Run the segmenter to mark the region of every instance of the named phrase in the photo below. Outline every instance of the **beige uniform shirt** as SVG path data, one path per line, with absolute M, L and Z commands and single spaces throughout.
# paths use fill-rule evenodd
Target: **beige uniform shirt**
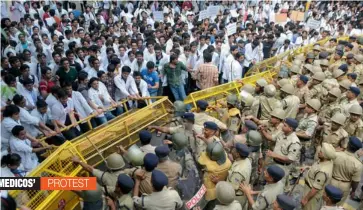
M 333 166 L 333 162 L 329 160 L 330 161 L 320 162 L 315 162 L 310 168 L 307 173 L 305 177 L 305 181 L 311 189 L 312 187 L 319 190 L 323 190 L 326 184 L 330 183 L 330 182 L 332 175 Z M 321 191 L 321 197 L 323 191 Z
M 310 137 L 310 138 L 314 136 L 313 135 L 318 124 L 318 118 L 317 114 L 313 114 L 309 115 L 305 114 L 303 118 L 300 121 L 297 129 L 295 130 L 298 131 L 304 131 L 306 135 Z
M 358 64 L 354 66 L 353 72 L 357 74 L 357 78 L 355 82 L 358 84 L 359 84 L 359 83 L 363 78 L 363 64 Z
M 328 67 L 329 71 L 333 72 L 334 70 L 338 69 L 340 65 L 344 64 L 345 62 L 341 60 L 337 60 L 339 61 L 333 61 L 333 63 Z
M 228 205 L 216 205 L 214 209 L 215 210 L 242 210 L 241 204 L 236 200 L 233 201 L 233 202 Z
M 292 161 L 298 161 L 300 157 L 301 144 L 299 138 L 297 137 L 295 132 L 293 132 L 286 136 L 282 131 L 280 134 L 276 136 L 274 140 L 275 140 L 276 144 L 274 149 L 273 152 L 286 157 Z
M 240 190 L 239 189 L 240 184 L 243 183 L 249 183 L 250 181 L 250 179 L 252 168 L 251 162 L 249 158 L 246 158 L 246 159 L 235 161 L 232 165 L 228 172 L 227 182 L 231 183 L 234 188 L 236 192 L 236 196 L 240 196 L 245 194 Z
M 155 150 L 156 146 L 152 146 L 151 144 L 146 144 L 148 145 L 144 145 L 140 147 L 140 150 L 145 154 L 150 153 L 155 154 Z
M 145 171 L 145 179 L 142 180 L 140 184 L 140 192 L 143 194 L 151 194 L 153 191 L 152 183 L 151 182 L 151 178 L 152 172 Z M 139 168 L 133 167 L 135 168 L 124 169 L 125 173 L 128 174 L 131 178 L 133 175 L 133 173 Z
M 126 173 L 125 172 L 124 170 L 114 171 L 115 172 L 102 171 L 98 169 L 93 169 L 92 173 L 97 179 L 98 183 L 100 183 L 100 185 L 104 186 L 104 185 L 108 186 L 113 187 L 115 186 L 117 181 L 118 175 Z
M 272 125 L 269 121 L 265 120 L 264 121 L 260 121 L 262 126 L 263 125 L 266 126 L 267 131 L 272 137 L 272 141 L 264 140 L 263 143 L 267 142 L 267 146 L 269 150 L 273 151 L 274 150 L 276 137 L 278 135 L 282 132 L 283 123 L 281 123 L 277 126 L 276 127 Z
M 198 141 L 194 135 L 193 130 L 197 133 L 196 134 L 202 135 L 203 133 L 203 128 L 205 127 L 198 125 L 194 124 L 192 130 L 188 130 L 182 125 L 181 125 L 174 127 L 169 127 L 169 131 L 171 134 L 180 133 L 184 133 L 188 139 L 188 146 L 190 146 L 190 148 L 193 154 L 197 152 L 198 145 L 197 142 Z
M 319 113 L 318 114 L 319 118 L 324 122 L 331 122 L 331 118 L 337 113 L 343 113 L 343 111 L 342 107 L 339 103 L 338 101 L 328 104 L 324 104 L 321 108 Z
M 180 164 L 170 160 L 168 160 L 161 162 L 159 160 L 159 163 L 156 168 L 157 169 L 165 173 L 165 174 L 168 178 L 168 187 L 175 188 L 178 182 L 179 176 L 180 178 L 182 168 Z
M 135 206 L 148 210 L 169 210 L 180 209 L 183 205 L 183 203 L 178 193 L 174 190 L 170 188 L 165 187 L 162 191 L 158 192 L 153 192 L 147 195 L 142 195 L 141 197 L 135 196 L 133 198 L 135 205 Z
M 342 151 L 344 152 L 336 152 L 336 159 L 334 160 L 334 164 L 332 176 L 335 179 L 339 181 L 350 182 L 359 182 L 361 178 L 361 174 L 363 169 L 362 163 L 361 162 L 354 153 L 351 153 L 347 151 Z
M 133 210 L 134 208 L 134 204 L 133 200 L 131 196 L 131 194 L 126 194 L 124 195 L 123 195 L 119 197 L 117 197 L 116 205 L 116 209 L 122 209 Z
M 270 114 L 273 110 L 278 108 L 282 108 L 282 104 L 281 101 L 275 98 L 270 98 L 265 96 L 261 96 L 260 99 L 260 113 L 261 115 L 259 119 L 264 120 L 270 119 Z
M 360 105 L 357 99 L 356 97 L 354 100 L 341 102 L 341 104 L 344 110 L 344 113 L 348 118 L 350 114 L 349 113 L 349 108 L 350 110 L 351 106 L 356 105 Z
M 255 202 L 252 207 L 253 210 L 263 210 L 267 209 L 268 210 L 272 210 L 273 203 L 276 199 L 277 195 L 281 194 L 283 193 L 284 185 L 285 184 L 280 181 L 279 182 L 265 185 L 263 190 L 262 191 L 258 196 Z
M 332 132 L 330 124 L 324 126 L 323 138 L 323 142 L 327 143 L 332 144 L 332 146 L 336 148 L 338 147 L 347 148 L 348 140 L 348 133 L 341 127 L 337 130 Z
M 322 82 L 322 86 L 327 90 L 329 91 L 330 90 L 333 88 L 339 88 L 339 82 L 334 78 L 329 78 L 331 79 L 326 79 Z
M 328 93 L 328 91 L 323 87 L 322 83 L 316 85 L 311 88 L 310 89 L 308 94 L 307 95 L 307 99 L 305 100 L 309 99 L 313 99 L 315 98 L 320 100 L 322 97 L 327 95 Z
M 296 88 L 295 94 L 300 100 L 300 104 L 305 104 L 305 102 L 306 102 L 309 90 L 308 86 L 306 85 L 301 88 Z
M 359 138 L 361 139 L 359 140 L 363 140 L 363 121 L 360 119 L 355 122 L 353 122 L 348 119 L 345 125 L 344 129 L 348 134 L 350 136 L 355 136 Z
M 227 130 L 227 126 L 219 120 L 211 116 L 204 112 L 200 112 L 202 113 L 194 113 L 195 117 L 195 124 L 202 126 L 204 126 L 204 123 L 208 121 L 212 121 L 212 122 L 216 123 L 221 130 Z
M 300 102 L 300 98 L 294 95 L 289 95 L 283 99 L 282 102 L 283 108 L 285 112 L 286 116 L 286 118 L 296 118 L 297 113 L 298 113 Z

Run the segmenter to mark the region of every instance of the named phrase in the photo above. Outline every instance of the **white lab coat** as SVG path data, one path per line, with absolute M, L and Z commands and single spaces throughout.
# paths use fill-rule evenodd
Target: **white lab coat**
M 228 80 L 232 64 L 232 63 L 234 60 L 233 55 L 231 54 L 227 54 L 229 55 L 225 57 L 222 62 L 223 63 L 221 67 L 220 65 L 220 68 L 222 72 L 222 77 L 224 80 Z
M 252 43 L 248 43 L 246 46 L 245 51 L 245 58 L 244 65 L 245 67 L 249 67 L 249 66 L 254 59 L 256 62 L 256 63 L 263 60 L 264 55 L 263 54 L 263 44 L 261 43 L 256 47 L 253 50 L 252 47 Z
M 144 59 L 147 63 L 149 61 L 153 61 L 154 63 L 156 62 L 155 55 L 155 51 L 152 53 L 151 54 L 147 48 L 145 48 L 145 50 L 143 51 L 144 57 Z
M 72 98 L 76 112 L 77 112 L 80 119 L 83 119 L 92 114 L 93 110 L 89 105 L 86 100 L 80 92 L 76 91 L 72 91 Z
M 116 96 L 115 96 L 117 100 L 120 99 L 124 99 L 131 95 L 138 93 L 138 92 L 135 81 L 133 77 L 129 75 L 127 79 L 126 78 L 126 82 L 123 80 L 121 75 L 117 75 L 114 79 L 114 82 L 119 92 L 116 92 Z
M 1 151 L 2 155 L 7 154 L 7 151 L 9 147 L 9 142 L 10 138 L 12 135 L 12 129 L 17 125 L 21 125 L 20 120 L 16 121 L 13 119 L 9 117 L 5 117 L 1 123 Z
M 36 100 L 35 102 L 31 94 L 28 90 L 24 88 L 22 84 L 19 83 L 17 83 L 21 85 L 17 85 L 18 88 L 17 89 L 20 94 L 23 95 L 26 101 L 26 105 L 29 106 L 29 105 L 34 106 L 36 106 Z M 36 96 L 39 96 L 39 93 L 37 89 L 35 88 L 33 88 L 33 92 L 34 92 Z
M 32 148 L 30 140 L 27 139 L 23 140 L 16 138 L 18 137 L 12 136 L 11 135 L 10 142 L 10 146 L 11 150 L 13 153 L 17 153 L 21 158 L 21 163 L 23 164 L 24 168 L 24 170 L 29 171 L 31 171 L 39 164 L 38 159 L 35 152 L 34 154 L 32 151 L 34 149 Z
M 243 69 L 241 65 L 238 61 L 233 59 L 230 63 L 230 64 L 229 68 L 225 68 L 226 70 L 223 75 L 223 79 L 228 80 L 228 82 L 230 82 L 239 79 L 243 78 L 242 77 L 242 71 Z
M 68 98 L 67 103 L 67 107 L 63 108 L 65 107 L 61 104 L 61 102 L 57 100 L 57 102 L 53 104 L 53 105 L 51 108 L 51 113 L 55 121 L 56 120 L 57 120 L 63 124 L 65 124 L 66 119 L 67 115 L 71 113 L 74 109 L 74 104 L 72 99 Z
M 45 100 L 48 105 L 48 107 L 50 110 L 52 106 L 56 103 L 57 103 L 58 100 L 54 97 L 56 96 L 54 96 L 50 93 L 51 94 L 48 94 L 47 98 Z
M 26 132 L 30 134 L 31 136 L 36 137 L 41 134 L 42 134 L 38 128 L 40 121 L 37 117 L 31 115 L 28 111 L 21 107 L 19 107 L 20 111 L 20 121 L 23 127 L 25 128 Z
M 132 72 L 131 73 L 135 72 L 133 71 L 138 71 L 140 72 L 144 69 L 146 69 L 146 65 L 147 61 L 144 59 L 142 64 L 140 66 L 138 63 L 136 58 L 131 64 L 130 69 L 131 67 Z

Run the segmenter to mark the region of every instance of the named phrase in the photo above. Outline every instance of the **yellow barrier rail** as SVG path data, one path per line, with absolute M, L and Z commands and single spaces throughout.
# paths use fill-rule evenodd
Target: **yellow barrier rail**
M 160 125 L 170 121 L 170 116 L 169 111 L 174 105 L 165 97 L 159 97 L 160 99 L 149 105 L 143 108 L 133 112 L 122 118 L 118 118 L 107 125 L 96 129 L 89 134 L 78 137 L 77 140 L 72 142 L 68 141 L 61 145 L 56 150 L 28 175 L 30 177 L 69 177 L 82 176 L 82 171 L 80 166 L 77 167 L 72 163 L 71 158 L 76 155 L 88 163 L 95 166 L 102 162 L 108 155 L 116 151 L 116 145 L 122 145 L 127 148 L 135 143 L 139 140 L 138 136 L 138 132 L 152 124 L 156 124 Z M 66 209 L 72 209 L 79 205 L 80 200 L 73 192 L 67 191 L 10 191 L 10 195 L 14 197 L 18 204 L 27 206 L 34 210 L 53 209 L 58 209 L 58 205 L 61 201 L 66 203 Z

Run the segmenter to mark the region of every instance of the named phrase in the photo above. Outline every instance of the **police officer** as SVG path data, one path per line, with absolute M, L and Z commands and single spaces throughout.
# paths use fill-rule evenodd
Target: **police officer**
M 343 113 L 343 111 L 342 107 L 339 102 L 339 98 L 341 97 L 341 90 L 338 88 L 332 88 L 328 93 L 327 98 L 325 101 L 325 102 L 321 108 L 321 110 L 318 114 L 319 120 L 319 125 L 323 125 L 325 123 L 330 123 L 332 117 L 337 113 Z
M 332 160 L 334 160 L 336 156 L 335 153 L 335 149 L 332 145 L 327 143 L 323 143 L 322 148 L 318 155 L 319 161 L 315 162 L 309 169 L 305 176 L 304 195 L 301 202 L 304 210 L 312 210 L 319 209 L 321 204 L 324 187 L 330 182 L 332 176 L 333 164 Z
M 359 83 L 363 78 L 363 55 L 361 54 L 356 54 L 358 55 L 354 55 L 354 61 L 356 65 L 354 67 L 353 72 L 357 74 L 357 81 L 355 82 Z
M 342 200 L 337 204 L 342 205 L 350 192 L 353 194 L 358 186 L 363 168 L 362 163 L 354 153 L 362 148 L 362 142 L 357 137 L 353 136 L 349 138 L 348 145 L 346 151 L 336 152 L 336 159 L 334 160 L 334 164 L 331 185 L 341 189 L 343 192 L 343 196 Z
M 244 91 L 248 93 L 253 95 L 255 92 L 255 87 L 253 85 L 249 84 L 244 84 L 242 88 L 241 87 L 240 92 L 243 92 Z
M 182 124 L 177 126 L 169 127 L 153 126 L 149 126 L 149 129 L 154 129 L 161 132 L 169 134 L 182 133 L 185 135 L 187 140 L 188 146 L 193 154 L 197 153 L 197 144 L 196 135 L 199 134 L 203 134 L 203 126 L 197 125 L 195 123 L 195 117 L 194 113 L 184 113 L 181 118 L 182 120 Z
M 273 204 L 273 210 L 293 210 L 295 209 L 297 205 L 293 198 L 293 197 L 283 194 L 281 194 L 277 196 L 275 202 Z
M 120 174 L 118 177 L 115 188 L 114 192 L 110 192 L 110 195 L 107 195 L 106 200 L 107 198 L 107 203 L 111 210 L 112 209 L 119 209 L 132 210 L 134 209 L 134 205 L 133 200 L 131 196 L 131 191 L 133 190 L 134 186 L 134 182 L 132 178 L 125 174 Z
M 107 188 L 112 188 L 116 185 L 118 175 L 126 172 L 122 169 L 125 167 L 125 163 L 122 156 L 117 153 L 113 153 L 109 156 L 108 156 L 105 162 L 108 170 L 104 171 L 97 169 L 90 165 L 82 161 L 76 156 L 73 157 L 72 160 L 74 163 L 79 164 L 82 168 L 90 173 L 97 178 L 98 183 L 103 186 L 107 186 Z
M 257 115 L 256 114 L 253 116 L 257 117 L 262 120 L 266 120 L 270 119 L 270 114 L 273 110 L 278 108 L 282 108 L 282 104 L 281 101 L 275 98 L 276 93 L 276 89 L 274 85 L 270 84 L 264 87 L 264 95 L 260 96 L 260 103 Z
M 349 109 L 354 105 L 359 105 L 357 98 L 358 97 L 360 93 L 360 89 L 358 87 L 354 87 L 352 85 L 346 93 L 347 101 L 341 103 L 345 112 L 346 116 L 349 116 Z
M 285 84 L 281 89 L 281 95 L 283 108 L 287 117 L 295 118 L 298 112 L 300 101 L 299 96 L 298 98 L 295 94 L 294 96 L 295 90 L 295 89 L 293 85 L 291 84 Z
M 176 162 L 169 160 L 168 156 L 170 152 L 170 148 L 166 145 L 162 145 L 155 148 L 155 153 L 158 158 L 159 158 L 159 162 L 156 168 L 157 169 L 163 172 L 168 178 L 168 187 L 174 188 L 175 189 L 178 180 L 181 174 L 182 169 L 180 164 Z
M 242 122 L 244 119 L 244 117 L 252 114 L 252 104 L 253 104 L 255 99 L 254 98 L 250 93 L 244 91 L 240 93 L 241 103 L 240 112 L 242 116 Z
M 221 144 L 217 142 L 212 142 L 207 145 L 206 151 L 202 153 L 198 160 L 198 162 L 204 169 L 203 179 L 203 183 L 207 190 L 205 196 L 205 198 L 208 203 L 205 209 L 214 209 L 216 202 L 216 189 L 215 187 L 218 181 L 226 180 L 228 175 L 228 171 L 231 166 L 231 161 L 227 157 L 227 155 L 224 150 Z
M 265 79 L 261 78 L 262 79 L 258 79 L 256 82 L 255 91 L 255 96 L 259 96 L 263 94 L 264 92 L 264 87 L 268 85 L 267 81 Z
M 195 117 L 195 124 L 202 126 L 204 126 L 204 123 L 208 121 L 211 121 L 218 125 L 219 129 L 222 131 L 227 130 L 227 126 L 224 123 L 217 119 L 211 116 L 206 113 L 206 109 L 207 109 L 209 105 L 207 101 L 203 100 L 199 100 L 198 102 L 197 100 L 197 111 L 198 112 L 194 113 Z
M 142 195 L 144 196 L 139 197 L 141 182 L 142 182 L 140 178 L 135 179 L 135 185 L 133 193 L 133 198 L 135 206 L 141 208 L 148 210 L 161 209 L 179 209 L 184 205 L 180 197 L 176 191 L 170 188 L 165 188 L 168 184 L 168 179 L 166 175 L 162 172 L 158 170 L 154 170 L 151 174 L 152 192 L 147 195 Z
M 344 130 L 343 126 L 345 125 L 346 119 L 345 115 L 344 115 L 340 113 L 336 113 L 332 118 L 331 120 L 331 124 L 328 124 L 324 125 L 323 140 L 322 142 L 328 143 L 332 145 L 337 151 L 341 151 L 346 149 L 348 141 L 348 133 Z
M 322 83 L 324 88 L 329 91 L 330 90 L 333 88 L 339 88 L 339 81 L 342 81 L 345 77 L 345 72 L 339 69 L 336 70 L 335 69 L 332 75 L 332 78 L 326 78 Z
M 267 141 L 262 142 L 267 144 L 263 147 L 263 151 L 268 150 L 266 149 L 272 150 L 274 149 L 275 143 L 272 138 L 282 131 L 283 123 L 282 123 L 285 118 L 285 114 L 284 110 L 280 109 L 275 109 L 271 112 L 271 116 L 270 120 L 258 120 L 257 118 L 253 118 L 251 119 L 259 125 L 259 129 L 264 138 L 268 141 L 266 142 Z
M 309 85 L 309 92 L 307 95 L 307 99 L 309 99 L 316 98 L 320 100 L 322 97 L 326 96 L 328 91 L 323 87 L 322 83 L 325 79 L 325 74 L 322 72 L 317 72 L 312 76 L 312 80 L 310 84 Z
M 242 183 L 240 186 L 240 190 L 244 192 L 248 199 L 249 204 L 252 208 L 253 209 L 271 209 L 274 202 L 277 196 L 278 195 L 283 193 L 284 184 L 280 181 L 286 175 L 283 169 L 276 165 L 272 165 L 267 168 L 264 172 L 265 180 L 266 180 L 266 184 L 263 189 L 258 195 L 256 201 L 253 200 L 252 193 L 252 189 L 250 185 Z
M 286 192 L 289 187 L 288 175 L 290 174 L 291 164 L 298 161 L 300 157 L 301 144 L 299 139 L 296 135 L 295 131 L 298 126 L 298 122 L 294 119 L 290 118 L 286 118 L 282 130 L 283 131 L 273 138 L 276 143 L 275 147 L 273 151 L 269 150 L 265 153 L 268 159 L 266 162 L 279 165 L 285 172 L 285 176 L 282 182 L 286 184 Z
M 314 61 L 316 56 L 315 57 L 314 53 L 310 52 L 308 54 L 307 52 L 305 63 L 309 64 L 313 64 Z
M 329 67 L 329 71 L 333 72 L 333 70 L 337 69 L 340 65 L 344 63 L 342 60 L 342 58 L 344 54 L 345 53 L 341 50 L 336 50 L 334 56 L 330 62 L 332 64 Z
M 201 135 L 197 134 L 196 136 L 197 138 L 196 142 L 197 146 L 197 149 L 196 156 L 199 157 L 201 153 L 205 151 L 209 143 L 216 142 L 221 143 L 219 144 L 224 145 L 225 143 L 219 139 L 216 135 L 218 131 L 218 127 L 216 123 L 210 121 L 206 121 L 204 124 L 203 134 Z
M 151 194 L 153 191 L 151 180 L 151 176 L 153 171 L 157 166 L 159 162 L 158 158 L 155 154 L 151 153 L 149 153 L 145 155 L 143 160 L 144 164 L 142 169 L 136 167 L 128 169 L 125 170 L 125 174 L 129 175 L 135 179 L 140 179 L 141 176 L 142 178 L 141 182 L 138 187 L 139 188 L 140 186 L 140 192 L 142 193 Z
M 296 85 L 296 84 L 301 74 L 301 61 L 297 60 L 295 60 L 294 59 L 294 64 L 297 61 L 300 63 L 299 65 L 293 64 L 291 68 L 290 69 L 289 73 L 290 81 L 295 87 Z
M 172 118 L 171 122 L 175 124 L 176 126 L 182 124 L 182 121 L 181 116 L 187 111 L 186 106 L 183 101 L 175 101 L 173 104 L 173 109 L 174 107 L 173 114 L 174 114 Z
M 253 187 L 256 184 L 259 177 L 257 175 L 258 170 L 257 172 L 258 167 L 259 159 L 262 158 L 261 149 L 262 138 L 261 134 L 257 131 L 252 130 L 248 132 L 246 136 L 247 141 L 246 143 L 249 149 L 250 149 L 250 153 L 249 158 L 251 159 L 252 167 L 252 172 L 253 176 L 251 178 L 250 183 Z
M 257 124 L 250 120 L 245 120 L 241 130 L 241 133 L 237 135 L 235 135 L 233 141 L 229 142 L 228 141 L 228 145 L 232 146 L 232 148 L 234 144 L 238 142 L 244 144 L 246 144 L 246 134 L 251 130 L 257 130 L 258 127 Z
M 343 197 L 343 191 L 340 189 L 332 185 L 326 185 L 325 188 L 323 196 L 323 198 L 325 205 L 319 210 L 344 210 L 344 208 L 340 206 L 338 206 L 338 204 L 341 200 Z
M 311 140 L 312 139 L 316 129 L 318 125 L 318 118 L 317 113 L 322 105 L 318 99 L 309 99 L 306 104 L 305 111 L 304 109 L 305 114 L 303 118 L 300 121 L 298 126 L 296 130 L 296 134 L 299 138 L 302 145 L 302 149 L 301 153 L 302 157 L 301 160 L 302 160 L 301 164 L 305 159 L 305 157 L 312 153 L 310 150 Z
M 75 192 L 83 201 L 83 206 L 82 210 L 94 210 L 92 209 L 99 210 L 103 210 L 103 199 L 102 195 L 103 195 L 102 191 L 102 187 L 100 185 L 96 184 L 96 190 L 90 190 L 76 191 L 72 191 Z
M 344 101 L 347 101 L 346 94 L 346 93 L 349 89 L 351 85 L 352 84 L 350 80 L 346 79 L 343 80 L 339 82 L 339 87 L 341 91 L 341 95 L 342 94 L 340 98 L 339 97 L 339 102 L 342 103 L 342 102 L 347 103 Z
M 300 75 L 296 83 L 296 86 L 295 95 L 299 97 L 300 101 L 300 104 L 305 104 L 307 97 L 308 91 L 309 93 L 309 89 L 307 85 L 309 78 L 308 77 L 304 75 Z
M 189 201 L 195 194 L 198 191 L 201 184 L 200 174 L 197 168 L 196 163 L 191 153 L 187 147 L 188 142 L 186 136 L 182 133 L 174 133 L 171 138 L 171 141 L 166 140 L 163 142 L 171 146 L 172 151 L 169 154 L 169 158 L 173 161 L 181 164 L 180 178 L 177 185 L 177 190 L 183 201 Z
M 362 140 L 363 140 L 363 122 L 361 118 L 363 111 L 362 112 L 362 107 L 359 105 L 352 105 L 354 106 L 350 107 L 349 112 L 350 116 L 347 122 L 344 127 L 344 131 L 345 129 L 349 135 L 350 136 L 355 136 Z
M 140 142 L 142 146 L 139 148 L 145 153 L 143 154 L 151 153 L 155 154 L 155 146 L 151 145 L 152 134 L 148 131 L 147 130 L 143 130 L 139 132 L 139 136 Z
M 265 79 L 258 79 L 256 82 L 255 92 L 254 97 L 254 101 L 252 105 L 251 106 L 252 115 L 256 116 L 254 117 L 259 117 L 261 113 L 259 113 L 260 111 L 260 97 L 263 95 L 264 91 L 264 87 L 268 84 Z
M 239 188 L 240 184 L 243 183 L 249 183 L 250 181 L 252 169 L 251 161 L 248 157 L 250 153 L 249 148 L 244 144 L 238 143 L 237 142 L 231 152 L 234 160 L 234 161 L 231 167 L 228 172 L 227 182 L 231 183 L 233 187 L 236 198 L 241 205 L 243 209 L 246 209 L 247 205 L 247 198 L 244 194 Z
M 225 181 L 220 181 L 216 186 L 216 193 L 217 199 L 219 203 L 214 209 L 215 210 L 242 210 L 241 204 L 235 199 L 235 191 L 232 185 L 229 183 Z

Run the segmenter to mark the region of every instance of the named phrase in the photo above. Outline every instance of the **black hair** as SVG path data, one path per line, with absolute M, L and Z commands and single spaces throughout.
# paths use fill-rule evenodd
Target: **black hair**
M 141 76 L 141 73 L 138 71 L 134 71 L 133 73 L 133 77 Z
M 25 128 L 24 127 L 20 125 L 17 125 L 13 127 L 11 131 L 11 132 L 14 136 L 18 136 L 22 130 L 23 131 Z
M 91 88 L 93 82 L 95 81 L 99 81 L 99 79 L 95 77 L 93 77 L 89 80 L 88 87 Z
M 42 100 L 38 100 L 36 103 L 37 108 L 43 108 L 48 106 L 48 105 L 45 100 L 41 99 Z
M 21 159 L 20 155 L 19 155 L 15 153 L 11 153 L 11 154 L 4 155 L 1 160 L 1 166 L 4 167 L 8 165 L 14 166 L 15 165 L 19 165 L 21 163 Z
M 116 65 L 115 65 L 111 63 L 111 64 L 108 65 L 107 70 L 109 72 L 114 72 L 116 67 Z
M 24 79 L 22 84 L 24 85 L 33 84 L 34 84 L 34 81 L 28 78 Z
M 131 72 L 131 68 L 128 66 L 123 66 L 122 69 L 122 73 L 126 72 L 130 73 Z
M 4 82 L 8 85 L 9 85 L 14 82 L 16 82 L 16 78 L 11 74 L 9 74 L 4 77 Z
M 204 62 L 208 63 L 212 61 L 212 54 L 210 52 L 206 51 L 205 52 L 204 50 L 203 55 Z
M 102 75 L 106 73 L 103 71 L 98 71 L 97 73 L 97 77 L 100 78 L 101 78 Z
M 3 116 L 6 117 L 10 117 L 14 115 L 15 114 L 21 113 L 20 112 L 19 106 L 18 108 L 16 105 L 11 104 L 7 106 L 6 106 L 4 111 L 3 112 Z
M 88 77 L 88 73 L 82 70 L 82 71 L 79 72 L 78 77 L 78 81 L 83 81 L 87 79 Z
M 46 71 L 50 71 L 52 70 L 48 67 L 41 67 L 41 74 L 44 75 L 48 72 Z
M 147 69 L 151 69 L 155 67 L 155 65 L 153 61 L 148 61 L 146 65 Z

